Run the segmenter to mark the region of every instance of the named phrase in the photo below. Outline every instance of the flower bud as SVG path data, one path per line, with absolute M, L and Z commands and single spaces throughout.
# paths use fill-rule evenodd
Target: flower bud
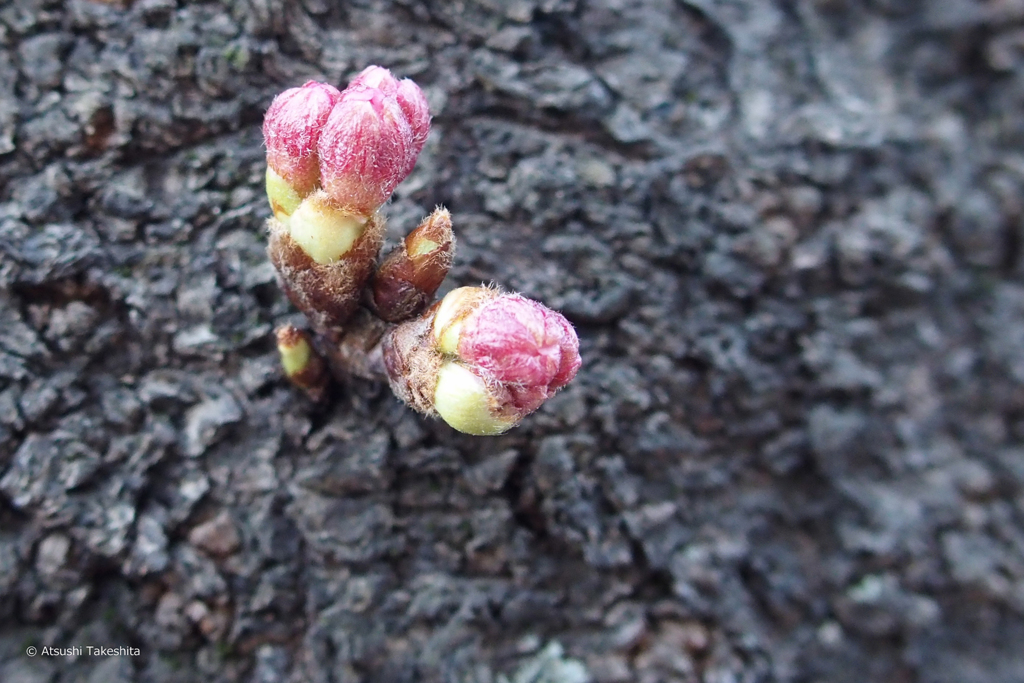
M 387 96 L 379 89 L 358 85 L 345 89 L 340 101 L 332 111 L 324 126 L 319 147 L 323 188 L 338 206 L 365 215 L 372 213 L 388 199 L 396 187 L 407 175 L 410 155 L 414 154 L 411 128 L 395 98 Z
M 268 152 L 267 191 L 276 220 L 269 221 L 269 254 L 289 298 L 306 314 L 317 332 L 334 337 L 358 306 L 382 244 L 384 222 L 377 209 L 386 202 L 399 182 L 410 172 L 429 128 L 429 114 L 422 94 L 412 81 L 397 81 L 385 68 L 369 67 L 343 93 L 328 85 L 313 82 L 284 92 L 275 99 L 267 113 L 263 128 Z M 413 278 L 418 285 L 430 285 L 427 271 Z
M 412 170 L 429 134 L 431 120 L 428 103 L 421 89 L 411 79 L 404 79 L 398 83 L 398 88 L 395 96 L 402 111 L 410 125 L 412 134 L 412 152 L 408 160 L 405 175 L 409 174 Z
M 285 325 L 276 330 L 277 346 L 285 375 L 291 382 L 303 390 L 315 401 L 319 401 L 325 393 L 328 383 L 328 374 L 326 364 L 313 347 L 308 334 L 291 325 Z
M 449 211 L 439 207 L 415 229 L 391 252 L 378 269 L 372 282 L 371 297 L 375 309 L 382 319 L 392 322 L 399 322 L 420 313 L 432 300 L 436 291 L 448 273 L 454 253 L 455 243 Z
M 365 87 L 377 89 L 387 96 L 394 96 L 398 88 L 398 81 L 388 69 L 376 65 L 372 65 L 367 67 L 354 78 L 350 82 L 348 87 Z
M 396 99 L 412 131 L 413 151 L 407 173 L 410 171 L 429 134 L 430 120 L 429 106 L 421 89 L 410 79 L 397 80 L 388 70 L 378 66 L 370 66 L 365 69 L 351 82 L 349 87 L 357 86 L 365 86 L 378 89 L 386 95 Z
M 574 377 L 581 364 L 575 330 L 563 316 L 536 302 L 516 294 L 505 294 L 488 301 L 472 312 L 461 325 L 456 355 L 466 363 L 479 369 L 482 375 L 516 388 L 514 399 L 521 408 L 530 412 Z
M 266 114 L 263 130 L 267 147 L 267 193 L 276 217 L 282 221 L 295 212 L 302 200 L 316 189 L 323 187 L 338 209 L 367 216 L 385 203 L 396 187 L 412 170 L 429 132 L 429 108 L 421 90 L 409 78 L 399 81 L 386 69 L 372 65 L 358 75 L 342 93 L 330 85 L 310 81 L 300 88 L 289 89 L 276 97 Z
M 581 364 L 576 333 L 564 317 L 538 303 L 516 294 L 504 294 L 488 288 L 464 287 L 452 291 L 421 318 L 398 326 L 384 339 L 384 361 L 394 392 L 423 413 L 438 415 L 457 430 L 472 434 L 499 434 L 512 427 L 574 378 Z
M 279 219 L 292 213 L 302 199 L 319 185 L 320 175 L 317 150 L 322 128 L 332 110 L 341 97 L 341 93 L 330 85 L 310 81 L 300 88 L 291 88 L 275 97 L 265 116 L 263 132 L 267 150 L 267 189 L 272 208 Z

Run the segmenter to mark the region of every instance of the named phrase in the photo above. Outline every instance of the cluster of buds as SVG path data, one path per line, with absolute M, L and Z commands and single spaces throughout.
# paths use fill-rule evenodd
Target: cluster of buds
M 324 395 L 329 375 L 385 376 L 395 393 L 417 411 L 440 417 L 457 430 L 472 434 L 500 434 L 515 425 L 573 378 L 580 366 L 577 335 L 565 317 L 527 298 L 484 287 L 462 287 L 431 304 L 451 265 L 456 244 L 448 211 L 439 207 L 378 264 L 386 222 L 380 210 L 400 182 L 411 172 L 429 133 L 430 117 L 426 99 L 418 86 L 409 79 L 398 80 L 385 68 L 371 66 L 358 75 L 343 92 L 327 84 L 311 82 L 278 95 L 268 109 L 263 128 L 267 149 L 267 193 L 274 216 L 269 221 L 269 254 L 289 299 L 310 319 L 313 335 L 287 325 L 276 332 L 283 367 L 290 380 L 317 401 Z

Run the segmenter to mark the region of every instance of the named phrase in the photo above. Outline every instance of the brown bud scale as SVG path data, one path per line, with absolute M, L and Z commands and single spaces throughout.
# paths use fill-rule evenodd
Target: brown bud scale
M 449 211 L 439 207 L 405 238 L 385 259 L 374 275 L 371 291 L 373 304 L 379 316 L 390 322 L 399 322 L 415 316 L 428 306 L 450 269 L 455 249 L 455 242 Z
M 308 345 L 309 353 L 308 359 L 302 368 L 294 372 L 286 373 L 287 378 L 296 386 L 303 390 L 313 401 L 318 402 L 324 398 L 329 382 L 329 376 L 327 364 L 317 351 L 312 339 L 309 334 L 291 325 L 284 325 L 276 330 L 277 343 L 279 350 L 294 347 L 304 343 Z
M 430 338 L 434 312 L 439 304 L 435 304 L 423 316 L 401 324 L 391 330 L 384 336 L 382 344 L 383 359 L 390 385 L 397 397 L 421 413 L 433 417 L 438 416 L 434 406 L 434 394 L 439 369 L 443 362 L 442 356 L 435 351 L 435 346 Z
M 336 262 L 327 264 L 316 263 L 291 237 L 286 226 L 273 218 L 268 221 L 269 235 L 268 254 L 281 279 L 282 287 L 293 304 L 305 314 L 316 331 L 334 340 L 338 338 L 344 324 L 358 306 L 363 288 L 371 274 L 375 257 L 382 246 L 385 222 L 380 213 L 374 213 L 366 222 L 363 234 L 358 238 L 349 251 Z

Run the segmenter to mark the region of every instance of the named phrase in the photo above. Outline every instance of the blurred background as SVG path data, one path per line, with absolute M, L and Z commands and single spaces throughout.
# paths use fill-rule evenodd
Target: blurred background
M 220 0 L 8 0 L 0 6 L 0 675 L 3 683 L 102 683 L 458 681 L 464 683 L 1020 682 L 1024 677 L 1024 4 L 1018 0 Z M 420 83 L 435 115 L 426 151 L 388 209 L 393 242 L 439 203 L 451 209 L 460 246 L 446 288 L 495 281 L 562 310 L 579 329 L 584 366 L 575 382 L 504 437 L 470 438 L 406 410 L 382 385 L 353 379 L 316 407 L 282 380 L 270 333 L 277 323 L 302 321 L 279 290 L 265 254 L 262 115 L 275 93 L 314 78 L 340 86 L 370 63 Z M 42 647 L 138 647 L 136 656 L 35 655 Z

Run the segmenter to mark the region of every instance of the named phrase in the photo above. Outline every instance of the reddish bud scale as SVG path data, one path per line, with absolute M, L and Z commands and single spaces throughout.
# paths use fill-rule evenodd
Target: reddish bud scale
M 439 207 L 407 236 L 403 242 L 392 251 L 377 270 L 371 286 L 371 296 L 374 307 L 382 319 L 393 323 L 408 319 L 422 311 L 432 301 L 436 291 L 446 277 L 452 261 L 455 245 L 449 212 Z
M 392 390 L 398 398 L 417 411 L 432 417 L 438 416 L 434 406 L 434 393 L 437 382 L 437 374 L 443 360 L 441 355 L 437 353 L 431 340 L 433 315 L 439 304 L 435 304 L 424 315 L 398 325 L 384 335 L 382 343 L 383 363 Z

